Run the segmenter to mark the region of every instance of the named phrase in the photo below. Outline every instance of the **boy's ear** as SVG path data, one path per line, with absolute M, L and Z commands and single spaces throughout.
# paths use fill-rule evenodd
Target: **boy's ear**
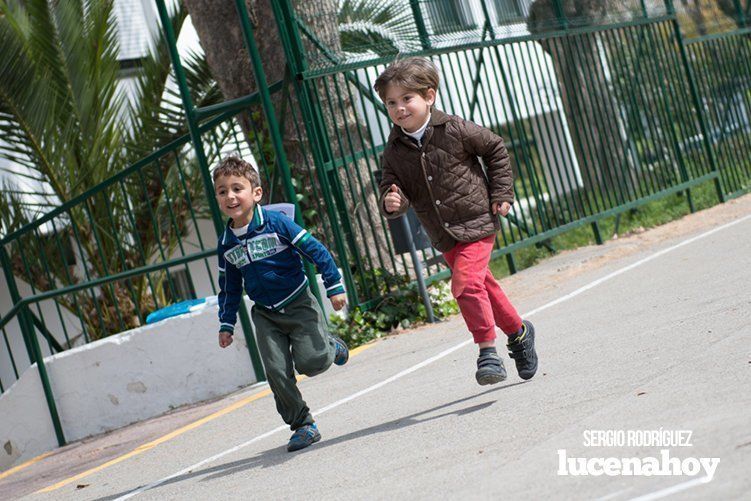
M 436 94 L 436 90 L 431 88 L 426 91 L 426 96 L 425 100 L 427 104 L 431 106 L 435 104 Z

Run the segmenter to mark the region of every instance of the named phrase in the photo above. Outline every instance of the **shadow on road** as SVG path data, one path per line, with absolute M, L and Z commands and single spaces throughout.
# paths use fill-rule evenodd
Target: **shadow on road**
M 201 481 L 208 481 L 239 473 L 254 468 L 267 468 L 281 464 L 301 453 L 316 451 L 345 442 L 374 434 L 388 432 L 416 425 L 443 418 L 451 415 L 462 416 L 487 408 L 494 404 L 495 400 L 485 402 L 460 409 L 420 419 L 420 417 L 440 410 L 499 391 L 519 385 L 527 383 L 527 381 L 519 382 L 492 388 L 481 393 L 450 402 L 381 424 L 355 431 L 329 440 L 325 440 L 307 449 L 294 453 L 286 452 L 286 446 L 281 446 L 266 450 L 252 457 L 226 463 L 177 476 L 164 482 L 160 486 L 181 482 L 195 477 L 204 476 Z M 110 501 L 133 491 L 129 490 L 115 495 L 99 498 L 95 501 Z

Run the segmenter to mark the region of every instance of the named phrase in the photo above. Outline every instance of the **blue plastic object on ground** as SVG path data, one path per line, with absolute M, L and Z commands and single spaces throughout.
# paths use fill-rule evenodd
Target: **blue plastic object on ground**
M 195 306 L 206 303 L 209 298 L 201 298 L 199 299 L 188 300 L 173 304 L 155 311 L 148 315 L 146 319 L 146 323 L 149 324 L 153 323 L 175 316 L 187 313 L 193 310 Z

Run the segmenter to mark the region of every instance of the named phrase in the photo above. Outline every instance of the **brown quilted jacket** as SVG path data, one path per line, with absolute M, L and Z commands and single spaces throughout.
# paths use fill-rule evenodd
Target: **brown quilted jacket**
M 501 138 L 489 130 L 470 121 L 434 109 L 420 147 L 397 126 L 393 127 L 382 157 L 382 180 L 379 186 L 380 198 L 379 207 L 386 218 L 400 217 L 411 205 L 434 245 L 441 253 L 450 250 L 458 241 L 467 242 L 476 241 L 495 233 L 500 227 L 497 217 L 491 214 L 491 203 L 514 202 L 513 179 L 508 153 Z M 393 184 L 397 185 L 405 201 L 397 212 L 386 213 L 383 198 Z M 477 158 L 482 158 L 487 168 L 487 174 Z

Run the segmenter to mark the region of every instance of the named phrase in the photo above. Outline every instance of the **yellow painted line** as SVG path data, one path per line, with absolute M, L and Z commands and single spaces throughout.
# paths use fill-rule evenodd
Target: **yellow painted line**
M 49 451 L 34 458 L 22 464 L 12 468 L 4 472 L 0 473 L 0 480 L 17 472 L 45 458 L 53 454 L 56 451 Z
M 44 493 L 51 492 L 65 486 L 147 451 L 167 441 L 240 408 L 254 401 L 271 394 L 271 389 L 267 389 L 240 400 L 224 408 L 176 430 L 152 441 L 144 444 L 129 452 L 95 467 L 68 478 L 57 483 L 39 490 L 35 493 Z M 3 476 L 10 475 L 14 470 L 22 468 L 32 463 L 40 460 L 53 452 L 40 456 L 3 474 Z M 359 353 L 372 346 L 373 342 L 358 347 L 350 351 L 350 357 Z M 297 381 L 301 381 L 307 377 L 298 375 Z

